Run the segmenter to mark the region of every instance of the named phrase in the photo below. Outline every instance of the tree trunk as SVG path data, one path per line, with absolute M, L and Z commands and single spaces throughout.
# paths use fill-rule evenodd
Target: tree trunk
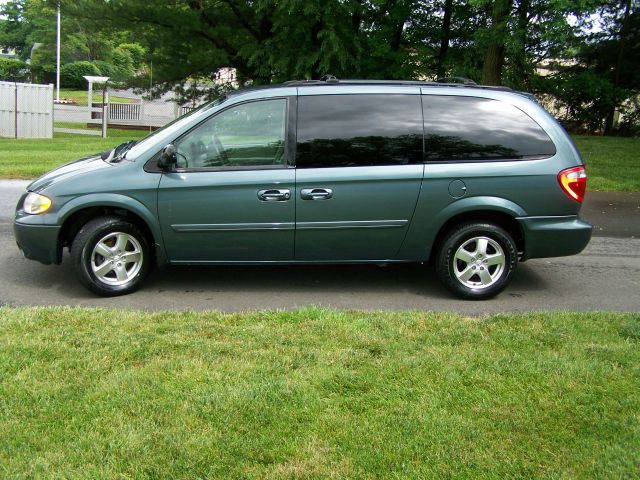
M 502 69 L 504 64 L 505 54 L 505 39 L 508 32 L 508 26 L 507 21 L 512 6 L 513 0 L 494 0 L 492 11 L 492 23 L 490 29 L 490 40 L 485 53 L 481 83 L 487 85 L 502 85 Z
M 319 33 L 322 31 L 323 25 L 321 21 L 316 21 L 312 27 L 311 32 L 311 43 L 316 52 L 320 52 L 320 44 Z M 310 74 L 312 79 L 317 80 L 323 75 L 320 71 L 320 64 L 321 60 L 319 55 L 311 66 L 311 70 Z
M 625 12 L 622 27 L 620 33 L 620 38 L 618 51 L 618 55 L 614 72 L 614 76 L 613 83 L 615 87 L 618 87 L 620 82 L 620 74 L 624 60 L 624 50 L 629 28 L 630 26 L 631 0 L 627 0 L 625 6 Z M 614 127 L 615 113 L 618 105 L 612 105 L 605 120 L 604 133 L 606 135 L 611 133 Z
M 517 55 L 514 59 L 514 70 L 515 76 L 514 80 L 518 86 L 524 90 L 529 90 L 529 76 L 527 52 L 527 43 L 528 39 L 527 34 L 529 26 L 529 11 L 531 4 L 531 0 L 520 0 L 518 7 L 518 15 L 517 30 L 516 34 L 518 42 L 518 48 Z
M 445 62 L 449 47 L 450 37 L 453 0 L 445 0 L 441 39 L 440 48 L 437 59 L 437 77 L 440 78 L 444 77 L 446 72 L 445 67 Z

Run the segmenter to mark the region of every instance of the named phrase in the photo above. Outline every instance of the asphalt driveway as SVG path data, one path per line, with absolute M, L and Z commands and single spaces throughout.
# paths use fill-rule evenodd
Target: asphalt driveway
M 594 238 L 583 254 L 572 257 L 531 260 L 520 265 L 509 288 L 495 299 L 481 302 L 462 301 L 454 298 L 440 286 L 432 269 L 421 265 L 367 266 L 193 267 L 175 267 L 153 272 L 140 291 L 127 296 L 108 299 L 95 297 L 77 283 L 67 255 L 61 266 L 46 266 L 23 258 L 15 245 L 11 224 L 16 201 L 28 182 L 0 180 L 0 304 L 19 305 L 72 305 L 134 308 L 149 310 L 172 309 L 217 309 L 227 311 L 254 309 L 289 309 L 312 304 L 349 309 L 412 309 L 457 312 L 472 315 L 505 311 L 509 312 L 550 309 L 640 311 L 640 194 L 589 192 L 581 216 L 595 225 Z

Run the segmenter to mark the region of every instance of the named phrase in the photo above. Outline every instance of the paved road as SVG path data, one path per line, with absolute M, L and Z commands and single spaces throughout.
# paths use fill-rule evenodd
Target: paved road
M 465 302 L 453 298 L 439 284 L 432 269 L 417 265 L 371 266 L 219 267 L 174 267 L 152 274 L 141 290 L 131 295 L 110 299 L 96 298 L 77 284 L 67 256 L 61 266 L 46 266 L 22 258 L 13 239 L 11 223 L 14 205 L 25 183 L 0 181 L 0 304 L 19 305 L 74 305 L 135 308 L 151 310 L 170 309 L 217 309 L 227 311 L 270 308 L 288 309 L 312 304 L 351 309 L 413 309 L 457 312 L 470 315 L 507 311 L 521 311 L 555 309 L 640 311 L 640 196 L 631 194 L 600 194 L 592 191 L 582 215 L 596 225 L 595 236 L 587 249 L 580 255 L 572 257 L 532 260 L 520 265 L 509 288 L 494 300 L 480 302 Z

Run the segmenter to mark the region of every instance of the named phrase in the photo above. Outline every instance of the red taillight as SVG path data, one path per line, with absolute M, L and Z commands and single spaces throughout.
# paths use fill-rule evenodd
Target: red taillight
M 587 174 L 584 165 L 563 170 L 558 175 L 558 180 L 565 193 L 571 198 L 581 203 L 583 200 L 585 195 L 587 180 Z

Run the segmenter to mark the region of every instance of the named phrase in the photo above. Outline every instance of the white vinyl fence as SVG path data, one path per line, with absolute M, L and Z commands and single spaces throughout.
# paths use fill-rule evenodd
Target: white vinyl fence
M 0 137 L 27 138 L 52 138 L 53 134 L 53 85 L 48 85 L 17 83 L 0 81 Z
M 109 120 L 141 120 L 141 104 L 137 103 L 135 104 L 113 103 L 109 103 Z

